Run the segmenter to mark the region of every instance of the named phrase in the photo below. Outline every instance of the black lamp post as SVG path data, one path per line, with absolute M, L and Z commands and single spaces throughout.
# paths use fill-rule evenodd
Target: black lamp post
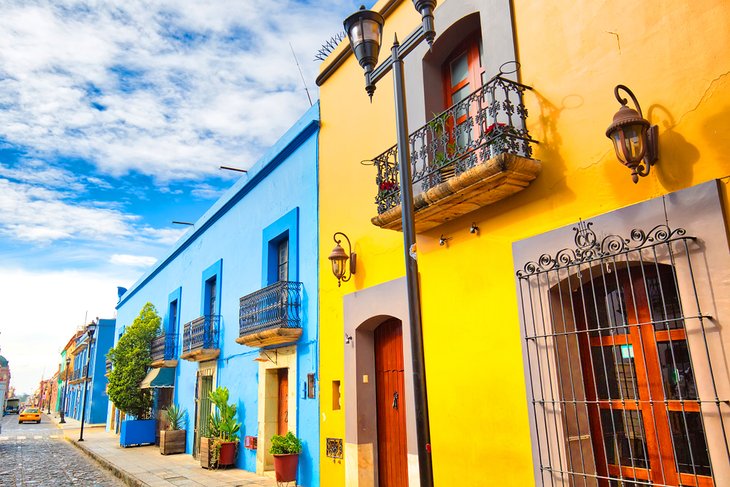
M 88 343 L 87 352 L 87 361 L 84 382 L 84 392 L 82 404 L 82 412 L 80 433 L 79 442 L 84 441 L 83 436 L 85 417 L 87 397 L 88 381 L 90 364 L 93 342 L 93 338 L 95 330 L 96 324 L 93 322 L 87 326 Z
M 70 358 L 66 358 L 65 365 L 66 365 L 65 370 L 65 383 L 62 398 L 60 410 L 60 414 L 61 418 L 59 423 L 64 424 L 66 423 L 65 418 L 66 397 L 67 393 L 68 379 L 70 362 L 71 362 Z
M 422 332 L 420 295 L 415 247 L 415 232 L 409 135 L 406 112 L 406 101 L 403 59 L 425 39 L 431 46 L 435 37 L 433 10 L 436 6 L 436 0 L 413 0 L 415 8 L 422 16 L 422 25 L 400 44 L 396 36 L 391 51 L 391 56 L 379 66 L 375 67 L 382 40 L 383 18 L 379 13 L 362 8 L 344 21 L 344 28 L 348 35 L 353 52 L 365 71 L 366 91 L 371 98 L 375 90 L 375 84 L 392 69 L 395 93 L 397 136 L 397 148 L 400 184 L 406 279 L 411 339 L 411 349 L 413 366 L 414 402 L 416 413 L 416 426 L 420 481 L 422 486 L 433 486 L 433 476 L 430 441 L 430 432 Z
M 47 383 L 47 388 L 48 392 L 47 396 L 47 414 L 50 415 L 51 413 L 50 406 L 52 389 L 51 378 Z

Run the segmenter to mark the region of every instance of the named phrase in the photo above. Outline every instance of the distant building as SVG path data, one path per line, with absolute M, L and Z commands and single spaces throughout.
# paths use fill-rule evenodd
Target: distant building
M 108 398 L 106 394 L 106 355 L 113 344 L 115 323 L 115 319 L 99 319 L 93 339 L 90 343 L 88 334 L 85 329 L 76 333 L 73 338 L 73 346 L 66 349 L 71 358 L 68 371 L 68 388 L 65 400 L 66 410 L 66 415 L 77 420 L 81 420 L 84 395 L 84 390 L 87 396 L 85 421 L 90 424 L 105 423 L 108 409 Z
M 9 384 L 11 375 L 10 373 L 9 364 L 7 360 L 4 356 L 0 355 L 0 407 L 1 405 L 0 413 L 0 417 L 5 410 L 6 402 L 9 397 L 10 388 Z

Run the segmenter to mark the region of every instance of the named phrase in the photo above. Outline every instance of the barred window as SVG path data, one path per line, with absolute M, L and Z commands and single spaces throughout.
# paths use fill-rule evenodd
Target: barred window
M 720 365 L 712 363 L 708 346 L 707 317 L 700 312 L 690 248 L 697 243 L 683 230 L 660 225 L 648 232 L 633 229 L 628 238 L 611 234 L 599 240 L 590 223 L 580 222 L 575 229 L 575 246 L 527 263 L 517 272 L 531 413 L 542 486 L 584 485 L 589 486 L 720 486 L 713 473 L 707 438 L 711 431 L 728 443 L 714 372 Z M 699 311 L 695 315 L 684 314 L 683 300 L 693 300 L 690 307 Z M 701 368 L 704 384 L 701 395 L 696 374 Z M 679 272 L 689 285 L 680 287 Z

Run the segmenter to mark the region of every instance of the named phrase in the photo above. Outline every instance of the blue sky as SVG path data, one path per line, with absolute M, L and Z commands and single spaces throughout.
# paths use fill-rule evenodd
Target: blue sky
M 19 392 L 32 392 L 42 376 L 50 377 L 58 365 L 58 353 L 76 328 L 94 317 L 113 317 L 117 286 L 128 287 L 188 229 L 170 224 L 173 219 L 194 222 L 241 174 L 219 170 L 220 165 L 248 168 L 310 106 L 289 43 L 293 46 L 313 98 L 318 98 L 314 81 L 320 64 L 313 57 L 327 39 L 342 29 L 342 20 L 359 6 L 359 1 L 231 0 L 184 1 L 0 0 L 0 281 L 0 351 L 11 363 L 12 382 Z

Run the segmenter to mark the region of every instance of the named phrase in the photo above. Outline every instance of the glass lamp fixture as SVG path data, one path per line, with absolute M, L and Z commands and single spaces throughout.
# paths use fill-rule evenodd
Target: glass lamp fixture
M 350 241 L 348 237 L 343 232 L 337 232 L 332 236 L 337 245 L 335 246 L 328 258 L 331 262 L 333 275 L 338 279 L 338 287 L 341 286 L 341 282 L 347 282 L 356 271 L 356 254 L 352 252 Z M 342 240 L 337 238 L 338 235 L 342 236 L 347 242 L 350 255 L 347 253 L 341 245 Z M 347 265 L 349 260 L 349 266 Z
M 616 99 L 621 103 L 621 107 L 614 116 L 611 124 L 606 131 L 606 135 L 613 143 L 616 154 L 620 162 L 632 170 L 632 179 L 634 183 L 638 182 L 639 176 L 648 176 L 651 167 L 658 160 L 658 126 L 652 125 L 643 117 L 639 103 L 631 90 L 620 84 L 615 87 L 614 92 Z M 628 108 L 627 99 L 620 96 L 619 90 L 623 90 L 632 100 L 636 109 Z
M 375 68 L 377 64 L 380 48 L 382 44 L 382 34 L 384 22 L 383 16 L 374 11 L 368 10 L 362 5 L 359 10 L 344 20 L 344 27 L 349 39 L 350 45 L 357 60 L 365 72 L 366 78 Z M 375 90 L 375 85 L 370 83 L 369 78 L 366 83 L 366 90 L 371 99 Z

